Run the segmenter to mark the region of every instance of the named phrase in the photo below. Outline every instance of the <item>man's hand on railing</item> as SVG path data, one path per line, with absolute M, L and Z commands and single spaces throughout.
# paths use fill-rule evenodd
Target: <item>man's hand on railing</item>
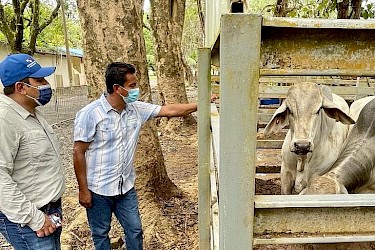
M 213 103 L 218 97 L 216 94 L 211 94 L 211 103 Z

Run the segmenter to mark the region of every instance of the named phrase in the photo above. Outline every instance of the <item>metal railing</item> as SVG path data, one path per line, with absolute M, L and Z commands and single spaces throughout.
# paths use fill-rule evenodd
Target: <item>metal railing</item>
M 257 144 L 256 134 L 258 97 L 269 89 L 259 87 L 259 77 L 265 75 L 278 77 L 307 75 L 312 76 L 318 75 L 315 70 L 301 72 L 297 62 L 300 58 L 296 53 L 288 54 L 288 58 L 295 60 L 296 64 L 291 67 L 286 63 L 275 70 L 265 71 L 259 68 L 260 55 L 270 53 L 281 44 L 293 44 L 292 48 L 296 48 L 295 41 L 280 43 L 280 37 L 262 40 L 261 33 L 262 21 L 261 17 L 250 15 L 239 15 L 229 14 L 222 16 L 220 36 L 220 117 L 216 110 L 211 110 L 211 120 L 208 113 L 210 88 L 206 86 L 212 81 L 207 76 L 210 72 L 210 53 L 205 49 L 200 49 L 198 58 L 199 76 L 198 102 L 199 188 L 199 223 L 200 249 L 242 249 L 246 250 L 253 249 L 254 245 L 274 244 L 365 242 L 373 241 L 375 233 L 373 226 L 375 209 L 375 194 L 328 195 L 324 196 L 314 195 L 305 196 L 291 195 L 255 195 L 256 152 Z M 320 58 L 314 68 L 311 63 L 315 58 L 306 59 L 307 55 L 317 55 L 308 51 L 311 45 L 311 36 L 306 39 L 301 39 L 299 49 L 304 46 L 303 60 L 311 66 L 307 69 L 320 70 L 322 76 L 333 75 L 328 69 L 334 69 L 336 75 L 343 76 L 348 74 L 358 76 L 368 76 L 370 68 L 360 62 L 373 60 L 365 56 L 372 54 L 354 46 L 353 51 L 361 52 L 363 56 L 356 57 L 359 72 L 347 71 L 346 62 L 353 58 L 350 53 L 340 53 L 339 58 L 345 58 L 332 67 L 330 60 L 323 68 L 324 59 L 331 58 L 331 53 L 320 53 Z M 352 94 L 357 95 L 374 94 L 372 88 L 359 85 L 355 87 L 333 88 L 342 91 L 338 94 Z M 328 26 L 329 30 L 322 29 L 315 33 L 318 38 L 322 32 L 331 33 L 335 31 L 344 32 L 343 26 L 350 32 L 353 28 L 352 23 L 346 23 L 340 21 Z M 372 29 L 369 23 L 358 22 L 358 31 L 368 34 Z M 312 29 L 319 28 L 320 20 L 310 20 Z M 327 44 L 335 45 L 340 43 L 328 38 Z M 319 51 L 322 47 L 321 43 L 317 43 L 315 51 Z M 276 54 L 285 53 L 285 45 Z M 280 29 L 280 24 L 270 30 L 275 34 L 274 29 Z M 373 40 L 364 40 L 364 44 L 371 44 Z M 270 49 L 261 51 L 261 44 Z M 276 90 L 278 97 L 283 87 Z M 349 49 L 352 40 L 346 40 Z M 300 32 L 304 32 L 306 28 L 303 24 Z M 322 22 L 328 25 L 329 21 L 325 20 Z M 271 58 L 266 56 L 262 60 Z

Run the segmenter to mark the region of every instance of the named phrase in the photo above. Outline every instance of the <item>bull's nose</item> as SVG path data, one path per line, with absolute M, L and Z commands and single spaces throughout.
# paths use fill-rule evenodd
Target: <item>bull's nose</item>
M 294 142 L 294 152 L 299 155 L 304 155 L 311 151 L 311 142 L 307 140 L 299 140 Z

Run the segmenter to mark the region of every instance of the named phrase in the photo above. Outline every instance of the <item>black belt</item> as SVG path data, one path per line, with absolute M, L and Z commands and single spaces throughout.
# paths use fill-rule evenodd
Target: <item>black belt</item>
M 57 201 L 53 202 L 52 201 L 40 208 L 39 210 L 45 211 L 49 209 L 50 208 L 57 208 L 61 207 L 61 199 L 60 197 Z

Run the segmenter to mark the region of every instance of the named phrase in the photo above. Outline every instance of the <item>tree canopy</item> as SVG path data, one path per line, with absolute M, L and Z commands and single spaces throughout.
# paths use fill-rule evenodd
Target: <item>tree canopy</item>
M 25 53 L 34 54 L 37 48 L 40 50 L 51 50 L 57 47 L 64 45 L 64 40 L 63 27 L 61 19 L 61 15 L 59 15 L 60 4 L 60 0 L 56 1 L 22 0 L 0 0 L 0 40 L 8 45 L 13 53 Z M 67 24 L 69 32 L 69 40 L 72 47 L 81 47 L 81 34 L 76 7 L 74 1 L 65 1 L 65 6 L 68 18 Z
M 300 18 L 361 18 L 366 19 L 375 17 L 375 7 L 371 0 L 262 0 L 258 1 L 250 1 L 249 8 L 250 6 L 250 12 L 261 14 L 267 16 L 280 16 Z

